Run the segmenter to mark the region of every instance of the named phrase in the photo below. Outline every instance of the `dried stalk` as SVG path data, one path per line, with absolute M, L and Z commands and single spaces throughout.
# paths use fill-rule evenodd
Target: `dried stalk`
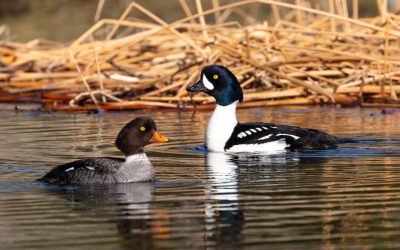
M 352 0 L 353 12 L 350 19 L 346 0 L 329 1 L 326 10 L 307 7 L 305 1 L 296 0 L 297 5 L 275 0 L 244 0 L 222 5 L 219 0 L 212 0 L 212 9 L 204 9 L 201 0 L 194 1 L 197 12 L 192 13 L 186 0 L 178 0 L 187 17 L 171 23 L 166 22 L 147 9 L 135 2 L 131 3 L 118 19 L 101 19 L 68 46 L 53 42 L 36 39 L 28 43 L 8 42 L 0 45 L 0 101 L 35 101 L 52 104 L 45 107 L 57 110 L 83 111 L 101 108 L 105 110 L 159 107 L 170 108 L 192 108 L 207 109 L 212 108 L 213 98 L 202 94 L 191 97 L 187 96 L 186 88 L 198 79 L 201 69 L 207 64 L 220 64 L 230 68 L 239 80 L 244 92 L 245 103 L 239 107 L 274 105 L 337 103 L 344 105 L 365 104 L 368 102 L 398 102 L 400 81 L 399 26 L 400 16 L 388 13 L 382 1 L 378 18 L 358 19 L 358 0 Z M 244 8 L 249 5 L 262 8 L 272 8 L 274 21 L 259 20 L 257 24 Z M 254 24 L 248 25 L 238 22 L 225 22 L 233 12 Z M 144 21 L 134 16 L 137 10 L 152 21 Z M 85 106 L 67 107 L 70 100 Z M 100 0 L 97 15 L 99 17 L 104 1 Z M 211 14 L 216 23 L 205 21 Z M 290 10 L 284 17 L 279 11 L 285 9 Z M 120 30 L 127 33 L 119 33 L 117 39 L 115 35 Z

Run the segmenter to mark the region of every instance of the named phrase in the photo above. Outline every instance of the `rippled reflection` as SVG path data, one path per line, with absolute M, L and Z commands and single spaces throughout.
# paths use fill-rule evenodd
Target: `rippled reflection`
M 359 249 L 367 246 L 378 249 L 400 248 L 400 199 L 400 129 L 398 125 L 399 113 L 393 112 L 385 115 L 378 109 L 349 109 L 301 108 L 289 109 L 252 109 L 238 111 L 242 122 L 255 121 L 273 122 L 321 129 L 333 134 L 354 138 L 355 142 L 342 145 L 338 149 L 295 152 L 271 155 L 249 154 L 230 154 L 207 152 L 195 149 L 202 143 L 209 112 L 181 113 L 152 111 L 128 113 L 111 113 L 103 115 L 28 113 L 0 112 L 0 211 L 0 248 L 9 249 L 145 249 L 238 248 L 273 249 L 312 248 L 323 249 L 350 248 Z M 156 169 L 157 181 L 153 183 L 134 183 L 109 186 L 73 187 L 62 188 L 34 183 L 37 178 L 56 165 L 80 158 L 98 156 L 121 156 L 113 144 L 120 127 L 133 118 L 142 114 L 150 115 L 156 120 L 159 131 L 171 138 L 171 143 L 150 145 L 147 152 Z
M 238 171 L 238 167 L 232 160 L 230 155 L 216 152 L 207 152 L 205 158 L 205 163 L 207 171 L 207 184 L 205 188 L 206 197 L 209 202 L 205 204 L 206 239 L 214 242 L 223 247 L 227 247 L 231 248 L 237 244 L 239 244 L 243 238 L 242 231 L 242 227 L 245 220 L 243 212 L 240 207 L 239 198 Z

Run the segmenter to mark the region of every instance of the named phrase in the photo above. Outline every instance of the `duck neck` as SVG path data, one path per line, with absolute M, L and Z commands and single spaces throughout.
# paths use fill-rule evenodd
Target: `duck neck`
M 132 163 L 145 160 L 146 161 L 148 161 L 147 155 L 142 151 L 142 152 L 130 155 L 126 157 L 125 162 L 126 163 Z
M 238 101 L 237 101 L 225 106 L 219 105 L 217 104 L 215 109 L 210 118 L 208 124 L 206 131 L 205 145 L 209 150 L 216 151 L 224 151 L 225 144 L 231 136 L 234 129 L 238 122 L 236 115 L 236 109 Z

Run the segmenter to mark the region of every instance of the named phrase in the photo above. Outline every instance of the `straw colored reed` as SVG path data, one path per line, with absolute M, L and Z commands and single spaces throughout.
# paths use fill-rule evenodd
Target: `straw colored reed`
M 43 40 L 35 40 L 27 43 L 3 42 L 0 46 L 0 102 L 42 102 L 44 110 L 60 110 L 69 111 L 101 109 L 105 110 L 151 108 L 211 108 L 213 99 L 203 94 L 189 96 L 185 89 L 197 80 L 202 67 L 209 64 L 221 64 L 231 69 L 237 76 L 244 90 L 244 102 L 239 107 L 304 104 L 375 105 L 399 106 L 398 95 L 400 91 L 400 16 L 387 11 L 385 1 L 378 1 L 380 15 L 374 18 L 358 19 L 358 1 L 352 1 L 354 13 L 349 13 L 346 0 L 328 1 L 327 10 L 317 6 L 312 6 L 305 0 L 299 0 L 294 4 L 269 0 L 247 0 L 221 6 L 218 0 L 212 0 L 212 8 L 206 10 L 200 0 L 195 1 L 194 7 L 189 6 L 185 0 L 180 0 L 182 11 L 188 16 L 172 23 L 167 23 L 137 3 L 131 3 L 119 19 L 101 19 L 83 34 L 69 45 Z M 244 10 L 252 4 L 271 11 L 272 17 L 265 20 L 256 20 Z M 240 15 L 245 22 L 229 21 L 231 17 Z M 146 19 L 138 19 L 137 12 L 146 15 Z M 101 16 L 101 6 L 95 16 Z

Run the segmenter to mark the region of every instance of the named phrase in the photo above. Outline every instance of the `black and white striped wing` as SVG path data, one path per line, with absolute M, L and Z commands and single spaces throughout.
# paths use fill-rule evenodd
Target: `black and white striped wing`
M 286 148 L 289 149 L 322 148 L 332 147 L 339 142 L 337 138 L 318 130 L 297 127 L 293 126 L 279 125 L 267 123 L 262 123 L 258 124 L 238 124 L 235 128 L 230 139 L 227 142 L 225 146 L 225 151 L 236 145 L 255 144 L 265 144 L 270 142 L 281 141 L 286 143 Z

